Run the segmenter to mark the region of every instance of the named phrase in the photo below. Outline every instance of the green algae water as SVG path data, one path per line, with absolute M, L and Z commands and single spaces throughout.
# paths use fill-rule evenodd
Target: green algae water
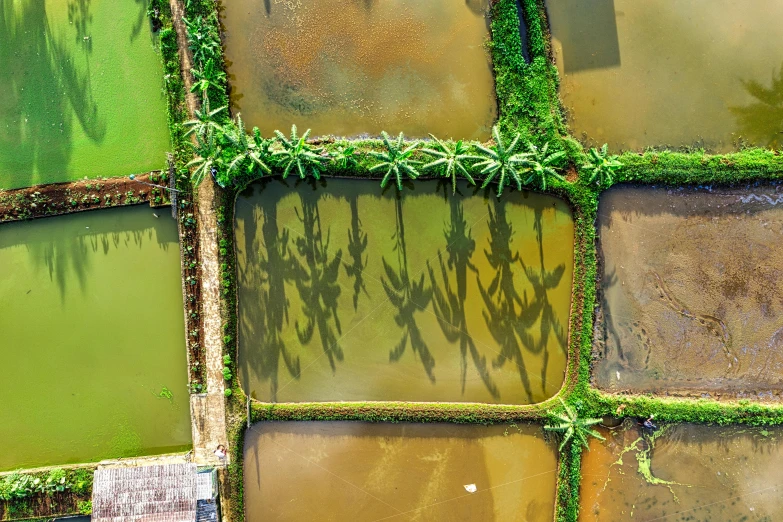
M 783 430 L 777 427 L 753 428 L 742 426 L 715 426 L 688 424 L 666 426 L 653 433 L 641 429 L 635 421 L 627 418 L 622 426 L 613 430 L 600 430 L 607 440 L 590 439 L 590 451 L 583 453 L 580 495 L 581 509 L 579 518 L 580 522 L 596 522 L 624 520 L 690 522 L 741 522 L 778 520 L 783 510 L 783 468 L 779 465 L 783 453 Z
M 574 227 L 569 207 L 560 198 L 518 191 L 500 199 L 460 182 L 458 195 L 452 197 L 449 183 L 419 182 L 399 196 L 393 188 L 382 192 L 376 181 L 329 179 L 315 187 L 308 183 L 274 180 L 253 184 L 236 201 L 236 229 L 239 275 L 240 377 L 246 390 L 259 401 L 282 402 L 361 400 L 448 401 L 524 404 L 539 402 L 552 396 L 562 387 L 566 358 L 573 263 Z
M 350 422 L 275 422 L 255 424 L 246 434 L 244 456 L 244 492 L 246 520 L 302 521 L 307 520 L 372 522 L 377 521 L 506 521 L 547 522 L 553 520 L 557 463 L 554 444 L 544 441 L 540 425 L 478 426 L 443 424 L 393 424 Z
M 232 88 L 232 104 L 250 126 L 257 126 L 265 136 L 277 129 L 286 132 L 294 122 L 303 130 L 310 127 L 315 135 L 356 136 L 366 134 L 379 135 L 381 130 L 425 138 L 430 132 L 440 137 L 460 139 L 487 139 L 497 115 L 497 107 L 491 61 L 485 45 L 489 37 L 486 1 L 442 0 L 354 0 L 227 0 L 222 2 L 226 55 Z
M 188 449 L 191 439 L 178 243 L 176 223 L 164 213 L 157 219 L 149 206 L 96 211 L 0 226 L 0 331 L 2 335 L 0 362 L 0 470 L 93 461 L 113 457 L 147 455 Z
M 711 151 L 724 152 L 750 145 L 779 148 L 783 142 L 783 44 L 779 22 L 783 16 L 783 3 L 777 0 L 755 0 L 749 3 L 726 0 L 546 0 L 553 49 L 561 80 L 560 94 L 568 114 L 572 133 L 587 142 L 599 145 L 607 141 L 611 149 L 643 150 L 648 147 L 703 147 Z
M 0 185 L 4 189 L 92 177 L 125 175 L 162 168 L 170 141 L 168 133 L 161 61 L 146 13 L 148 2 L 139 0 L 7 0 L 0 3 Z

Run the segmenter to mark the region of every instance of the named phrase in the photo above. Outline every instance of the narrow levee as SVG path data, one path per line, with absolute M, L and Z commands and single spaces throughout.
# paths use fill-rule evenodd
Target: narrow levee
M 0 470 L 93 461 L 108 458 L 166 453 L 188 449 L 191 441 L 185 357 L 176 224 L 165 214 L 158 218 L 150 207 L 129 207 L 0 225 L 0 265 L 8 276 L 0 279 L 0 329 L 3 333 L 3 348 L 0 352 L 0 438 L 4 447 L 0 454 Z
M 307 183 L 272 180 L 253 184 L 237 198 L 236 215 L 239 303 L 240 377 L 249 396 L 269 402 L 334 401 L 430 401 L 526 404 L 539 402 L 555 395 L 564 382 L 573 264 L 574 225 L 568 204 L 557 198 L 529 192 L 516 192 L 500 199 L 460 182 L 458 195 L 452 196 L 450 185 L 434 181 L 418 183 L 401 195 L 392 189 L 380 194 L 374 181 L 329 179 L 315 187 Z
M 371 521 L 386 520 L 416 520 L 441 521 L 460 520 L 545 522 L 553 520 L 557 463 L 554 443 L 545 442 L 540 425 L 484 426 L 429 424 L 384 424 L 349 422 L 292 422 L 288 423 L 258 423 L 246 433 L 244 471 L 245 520 L 297 521 L 306 519 Z

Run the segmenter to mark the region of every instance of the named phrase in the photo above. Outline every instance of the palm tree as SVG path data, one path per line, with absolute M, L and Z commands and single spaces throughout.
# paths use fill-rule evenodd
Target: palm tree
M 256 168 L 267 174 L 271 174 L 271 170 L 267 164 L 267 157 L 263 147 L 258 147 L 255 140 L 249 140 L 241 115 L 237 114 L 236 123 L 232 122 L 224 128 L 224 136 L 231 146 L 232 157 L 230 162 L 226 171 L 227 179 L 218 178 L 218 183 L 224 188 L 232 178 L 232 174 L 242 169 L 243 165 L 247 167 L 246 174 L 252 174 Z M 259 132 L 258 137 L 263 145 L 264 141 Z M 257 130 L 257 127 L 254 131 L 254 138 Z
M 431 134 L 430 135 L 438 149 L 423 148 L 422 151 L 436 157 L 437 159 L 423 166 L 424 170 L 440 167 L 440 172 L 443 177 L 447 178 L 451 177 L 453 194 L 456 194 L 456 181 L 458 173 L 462 174 L 473 186 L 475 182 L 464 163 L 470 160 L 480 160 L 481 157 L 468 154 L 468 146 L 464 144 L 462 140 L 456 142 L 453 149 L 448 145 Z
M 589 450 L 588 443 L 588 436 L 592 436 L 600 440 L 606 439 L 597 432 L 589 427 L 601 422 L 601 419 L 595 418 L 580 418 L 574 409 L 568 406 L 560 396 L 559 399 L 565 410 L 563 413 L 550 413 L 550 423 L 544 426 L 545 430 L 552 431 L 563 434 L 563 439 L 559 448 L 561 452 L 567 443 L 573 438 L 576 442 Z
M 396 183 L 398 191 L 402 191 L 402 181 L 403 175 L 407 175 L 411 179 L 415 179 L 420 175 L 414 166 L 422 163 L 411 159 L 411 155 L 419 147 L 419 141 L 415 142 L 406 148 L 403 148 L 403 133 L 401 132 L 395 142 L 390 140 L 389 134 L 382 130 L 382 138 L 387 150 L 384 152 L 371 151 L 370 154 L 381 161 L 369 169 L 371 173 L 382 168 L 387 170 L 381 182 L 381 189 L 385 187 L 392 175 L 396 177 Z
M 202 67 L 193 68 L 192 73 L 195 80 L 191 88 L 191 92 L 201 91 L 205 96 L 210 88 L 221 90 L 226 80 L 226 76 L 225 72 L 215 66 L 214 60 L 210 58 L 204 63 Z
M 520 174 L 527 170 L 523 165 L 529 153 L 514 153 L 521 135 L 517 133 L 510 145 L 505 146 L 500 135 L 499 129 L 496 124 L 491 131 L 496 144 L 491 148 L 477 145 L 484 159 L 473 166 L 482 169 L 480 173 L 487 176 L 481 188 L 485 188 L 498 176 L 497 196 L 500 197 L 505 186 L 510 183 L 510 178 L 514 179 L 519 191 L 522 185 Z
M 221 130 L 220 125 L 216 123 L 215 118 L 218 114 L 227 109 L 227 107 L 223 106 L 217 109 L 211 111 L 208 97 L 204 95 L 201 110 L 197 109 L 194 112 L 195 119 L 185 122 L 184 125 L 188 129 L 184 136 L 186 137 L 194 133 L 198 136 L 203 138 L 209 128 L 217 131 Z
M 590 173 L 588 183 L 592 183 L 597 178 L 597 185 L 611 184 L 613 180 L 613 174 L 624 166 L 619 160 L 617 155 L 608 156 L 608 145 L 604 144 L 599 152 L 596 148 L 591 148 L 589 152 L 588 161 L 581 167 Z
M 272 152 L 272 157 L 276 159 L 279 166 L 284 167 L 283 176 L 285 180 L 292 170 L 296 168 L 300 178 L 304 180 L 309 172 L 316 180 L 320 179 L 320 175 L 325 163 L 329 158 L 322 155 L 323 149 L 314 147 L 306 142 L 311 131 L 309 129 L 300 137 L 297 133 L 297 129 L 296 125 L 292 125 L 291 134 L 290 138 L 286 137 L 281 131 L 275 129 L 275 133 L 283 149 Z
M 530 173 L 529 178 L 524 182 L 527 186 L 536 178 L 544 191 L 545 190 L 548 177 L 554 177 L 562 181 L 564 177 L 558 173 L 552 165 L 565 156 L 565 151 L 559 151 L 554 153 L 548 154 L 548 147 L 549 143 L 545 143 L 540 149 L 533 143 L 528 143 L 529 156 L 525 159 L 524 164 Z

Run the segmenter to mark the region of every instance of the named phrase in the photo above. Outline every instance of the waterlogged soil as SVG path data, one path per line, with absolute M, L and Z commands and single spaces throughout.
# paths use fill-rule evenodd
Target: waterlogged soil
M 698 146 L 719 152 L 734 150 L 745 144 L 779 148 L 783 142 L 783 42 L 778 21 L 783 17 L 783 4 L 777 0 L 734 1 L 730 0 L 647 0 L 546 0 L 555 58 L 561 77 L 560 93 L 573 133 L 592 144 L 608 143 L 611 149 L 635 150 L 663 146 L 677 147 Z
M 601 308 L 596 325 L 594 379 L 600 387 L 609 390 L 778 400 L 783 387 L 783 185 L 768 185 L 725 189 L 673 189 L 626 186 L 609 190 L 600 199 L 598 222 L 602 263 Z
M 479 426 L 444 424 L 384 424 L 353 422 L 289 422 L 256 424 L 245 435 L 244 467 L 245 516 L 247 520 L 402 521 L 510 521 L 544 522 L 553 520 L 557 461 L 554 444 L 545 441 L 540 426 Z
M 0 470 L 95 461 L 106 458 L 157 454 L 188 449 L 191 439 L 177 226 L 171 217 L 156 218 L 148 207 L 128 207 L 0 225 L 0 265 L 7 276 L 0 278 L 0 330 L 4 339 L 0 356 L 0 442 Z
M 73 180 L 85 177 L 110 177 L 150 171 L 163 167 L 170 140 L 167 127 L 161 58 L 155 48 L 157 37 L 151 31 L 146 2 L 137 0 L 14 0 L 0 3 L 0 63 L 3 71 L 0 82 L 0 190 Z
M 234 0 L 223 2 L 222 20 L 225 31 L 225 47 L 231 86 L 231 101 L 249 126 L 257 126 L 265 136 L 278 129 L 286 133 L 294 122 L 302 130 L 312 128 L 314 135 L 358 136 L 367 134 L 377 136 L 383 129 L 394 135 L 402 131 L 413 137 L 427 137 L 428 133 L 458 139 L 487 139 L 497 115 L 491 60 L 485 47 L 488 36 L 487 1 L 439 0 L 386 0 L 382 2 L 331 0 Z
M 316 186 L 309 183 L 277 180 L 254 184 L 237 198 L 236 210 L 239 301 L 240 379 L 252 398 L 270 402 L 373 400 L 478 402 L 517 404 L 537 403 L 552 396 L 561 388 L 565 371 L 573 262 L 574 227 L 569 207 L 559 198 L 526 192 L 513 192 L 501 199 L 460 182 L 457 196 L 451 196 L 451 185 L 432 181 L 407 187 L 400 197 L 394 188 L 381 192 L 377 181 L 331 179 Z
M 600 429 L 607 441 L 590 440 L 590 452 L 583 452 L 580 522 L 596 522 L 621 520 L 703 522 L 741 522 L 778 520 L 783 510 L 783 468 L 779 465 L 783 454 L 783 430 L 775 428 L 724 427 L 686 424 L 666 427 L 655 432 L 639 428 L 638 422 L 627 418 L 622 426 L 614 430 Z

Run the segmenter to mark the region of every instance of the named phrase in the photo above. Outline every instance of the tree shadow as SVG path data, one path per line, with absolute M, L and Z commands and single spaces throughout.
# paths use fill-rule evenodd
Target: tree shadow
M 425 276 L 423 271 L 418 281 L 412 280 L 409 273 L 404 222 L 402 212 L 402 198 L 401 194 L 395 194 L 396 204 L 395 208 L 396 220 L 396 230 L 392 238 L 395 242 L 394 250 L 397 254 L 398 271 L 394 270 L 384 257 L 382 261 L 384 272 L 381 279 L 382 286 L 390 302 L 396 309 L 395 322 L 403 331 L 401 340 L 390 352 L 389 356 L 390 362 L 398 362 L 405 353 L 409 340 L 413 351 L 418 354 L 429 380 L 434 384 L 435 378 L 433 370 L 436 363 L 424 340 L 415 318 L 416 312 L 425 310 L 432 298 L 432 289 L 425 288 Z
M 106 124 L 100 117 L 92 92 L 89 71 L 81 74 L 75 65 L 75 55 L 63 36 L 58 37 L 48 22 L 45 2 L 41 0 L 28 0 L 23 2 L 0 2 L 0 61 L 3 65 L 3 73 L 0 77 L 0 113 L 2 120 L 0 127 L 0 174 L 12 181 L 7 186 L 23 186 L 29 184 L 34 172 L 66 171 L 72 154 L 73 112 L 89 139 L 99 144 L 105 136 Z M 68 4 L 69 16 L 74 22 L 78 40 L 80 34 L 88 35 L 92 17 L 88 10 L 89 2 L 83 1 Z M 82 35 L 76 45 L 88 56 L 92 49 L 92 40 Z
M 335 360 L 342 361 L 344 356 L 337 335 L 342 333 L 337 309 L 341 288 L 337 280 L 342 260 L 342 248 L 331 259 L 329 258 L 330 231 L 327 226 L 325 238 L 318 206 L 319 191 L 314 188 L 310 190 L 303 189 L 299 191 L 302 208 L 295 208 L 295 212 L 303 227 L 303 236 L 295 238 L 295 243 L 299 259 L 294 261 L 295 282 L 302 304 L 302 312 L 307 321 L 302 326 L 297 319 L 295 325 L 299 342 L 309 345 L 317 328 L 323 351 L 327 355 L 333 374 L 336 370 Z
M 482 313 L 490 333 L 500 347 L 500 352 L 492 363 L 494 368 L 502 368 L 509 360 L 517 366 L 519 376 L 529 402 L 533 402 L 533 393 L 522 354 L 522 347 L 533 347 L 534 340 L 519 323 L 521 316 L 527 305 L 527 296 L 524 301 L 515 287 L 513 268 L 520 260 L 519 252 L 512 250 L 514 230 L 506 217 L 505 200 L 492 198 L 493 202 L 489 212 L 488 224 L 490 236 L 489 241 L 489 250 L 484 250 L 488 263 L 496 273 L 486 290 L 477 274 L 477 283 L 486 309 Z
M 463 396 L 465 391 L 467 372 L 467 358 L 468 352 L 485 386 L 494 399 L 500 399 L 500 393 L 489 372 L 486 358 L 480 355 L 468 330 L 466 311 L 467 285 L 467 270 L 477 273 L 477 268 L 469 261 L 476 248 L 476 242 L 471 236 L 471 230 L 464 216 L 464 206 L 459 198 L 448 193 L 449 187 L 445 186 L 445 197 L 448 201 L 450 209 L 450 219 L 444 230 L 447 257 L 445 263 L 443 254 L 438 250 L 438 259 L 442 284 L 442 289 L 438 284 L 435 273 L 428 260 L 427 267 L 433 294 L 432 300 L 434 311 L 443 334 L 450 343 L 459 343 L 461 359 L 461 382 Z M 449 276 L 450 271 L 456 278 L 456 289 L 452 288 Z
M 730 111 L 735 115 L 740 135 L 744 138 L 748 138 L 752 143 L 772 148 L 779 148 L 783 143 L 783 64 L 777 74 L 772 70 L 771 81 L 771 87 L 768 88 L 754 80 L 740 80 L 747 93 L 754 97 L 757 101 L 743 107 L 730 107 Z
M 362 224 L 358 210 L 358 192 L 354 192 L 349 198 L 349 202 L 351 211 L 351 227 L 348 231 L 349 242 L 347 249 L 353 263 L 343 263 L 348 277 L 354 279 L 353 290 L 353 305 L 355 312 L 358 308 L 358 300 L 362 290 L 368 298 L 370 297 L 364 281 L 364 271 L 367 267 L 368 257 L 365 253 L 368 245 L 368 238 L 367 233 L 362 230 Z
M 290 302 L 286 293 L 286 284 L 294 280 L 295 274 L 294 256 L 292 252 L 289 231 L 279 226 L 277 219 L 278 201 L 273 198 L 261 198 L 260 203 L 260 217 L 245 220 L 245 250 L 247 257 L 246 263 L 240 265 L 240 298 L 244 305 L 239 307 L 242 317 L 240 324 L 240 342 L 243 347 L 242 355 L 246 362 L 242 365 L 245 383 L 249 389 L 250 384 L 248 371 L 252 368 L 260 372 L 260 380 L 270 382 L 270 402 L 276 402 L 279 385 L 278 372 L 281 358 L 291 378 L 299 379 L 301 374 L 300 359 L 289 353 L 282 334 L 289 322 L 289 313 Z M 257 241 L 257 226 L 262 220 L 261 241 Z M 257 253 L 257 262 L 251 257 Z M 253 190 L 256 185 L 252 185 L 248 190 Z M 258 346 L 254 343 L 259 338 Z
M 534 225 L 539 253 L 539 267 L 535 269 L 527 265 L 521 257 L 519 261 L 529 282 L 533 288 L 533 302 L 529 304 L 525 295 L 525 305 L 521 319 L 518 323 L 518 328 L 525 329 L 530 328 L 535 322 L 540 320 L 539 339 L 527 347 L 532 353 L 537 354 L 543 351 L 542 380 L 542 388 L 546 392 L 546 372 L 548 365 L 549 354 L 548 345 L 550 333 L 554 334 L 564 355 L 567 353 L 567 329 L 562 325 L 549 300 L 549 291 L 557 288 L 561 284 L 566 267 L 564 263 L 559 264 L 551 271 L 547 271 L 544 258 L 543 235 L 543 209 L 539 206 L 535 211 Z

